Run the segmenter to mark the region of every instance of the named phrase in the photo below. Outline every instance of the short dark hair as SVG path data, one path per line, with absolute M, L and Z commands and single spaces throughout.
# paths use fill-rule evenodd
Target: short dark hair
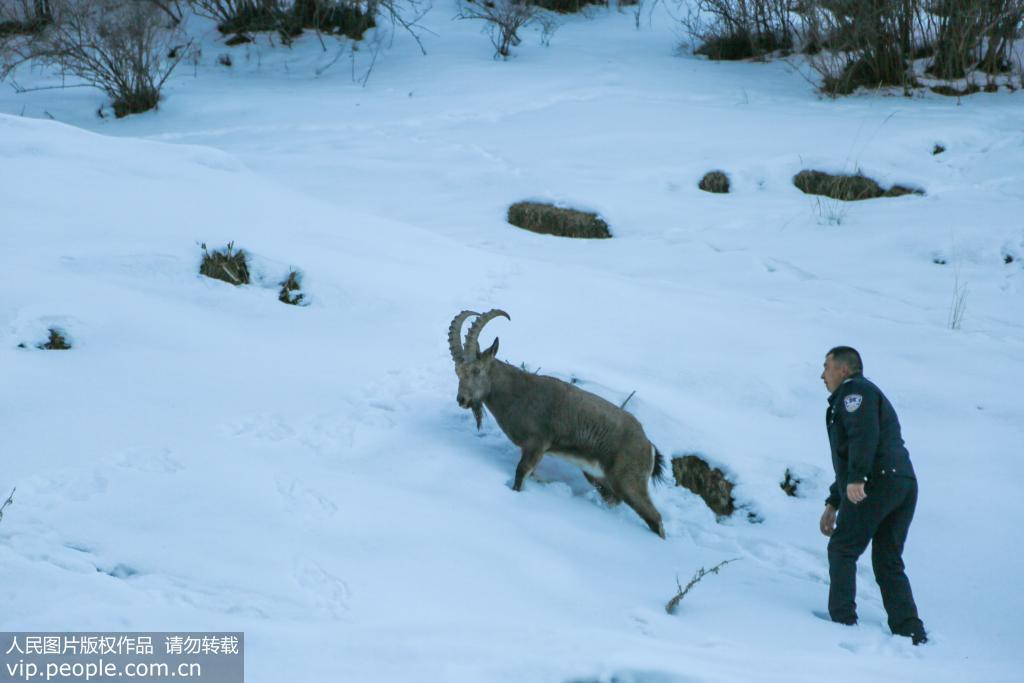
M 845 366 L 854 374 L 859 374 L 863 373 L 863 365 L 861 357 L 857 350 L 848 346 L 838 346 L 831 349 L 828 353 L 836 362 Z

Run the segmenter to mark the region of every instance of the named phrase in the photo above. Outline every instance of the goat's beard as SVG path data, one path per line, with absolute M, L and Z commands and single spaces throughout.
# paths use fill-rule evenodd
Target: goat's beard
M 478 431 L 480 431 L 482 422 L 483 412 L 482 404 L 478 401 L 474 401 L 471 405 L 471 409 L 473 413 Z

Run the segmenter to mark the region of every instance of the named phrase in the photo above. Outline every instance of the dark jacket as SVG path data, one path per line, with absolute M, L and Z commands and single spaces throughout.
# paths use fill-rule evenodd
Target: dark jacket
M 829 407 L 825 415 L 835 476 L 827 503 L 838 509 L 842 497 L 848 484 L 868 481 L 875 476 L 895 476 L 916 478 L 907 450 L 902 439 L 899 421 L 894 408 L 878 387 L 858 373 L 846 379 L 829 398 Z

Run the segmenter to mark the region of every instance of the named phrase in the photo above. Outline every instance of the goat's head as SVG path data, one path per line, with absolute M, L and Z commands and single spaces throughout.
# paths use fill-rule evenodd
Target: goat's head
M 511 318 L 503 310 L 493 309 L 483 314 L 470 311 L 462 311 L 453 320 L 449 329 L 449 345 L 459 381 L 457 400 L 461 407 L 472 410 L 479 429 L 482 418 L 482 410 L 481 406 L 491 389 L 491 377 L 490 368 L 495 358 L 500 341 L 496 338 L 490 347 L 484 351 L 480 352 L 478 338 L 483 328 L 488 322 L 496 317 Z M 472 316 L 477 316 L 467 334 L 464 346 L 460 340 L 462 327 L 466 319 Z

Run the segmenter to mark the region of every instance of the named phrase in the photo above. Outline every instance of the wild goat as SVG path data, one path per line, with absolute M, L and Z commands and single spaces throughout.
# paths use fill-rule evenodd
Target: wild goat
M 544 454 L 551 453 L 579 466 L 609 505 L 625 501 L 660 537 L 665 538 L 662 520 L 649 495 L 648 479 L 661 479 L 665 459 L 647 438 L 638 420 L 628 412 L 598 396 L 555 378 L 526 372 L 495 358 L 499 343 L 498 339 L 484 352 L 480 352 L 478 339 L 483 327 L 491 320 L 499 316 L 511 319 L 503 310 L 493 309 L 484 314 L 463 310 L 453 320 L 449 329 L 449 344 L 459 380 L 457 400 L 460 406 L 472 410 L 479 430 L 482 418 L 482 406 L 486 406 L 508 438 L 521 449 L 521 458 L 516 469 L 513 490 L 519 491 Z M 477 316 L 467 334 L 465 345 L 460 342 L 462 325 L 471 316 Z

